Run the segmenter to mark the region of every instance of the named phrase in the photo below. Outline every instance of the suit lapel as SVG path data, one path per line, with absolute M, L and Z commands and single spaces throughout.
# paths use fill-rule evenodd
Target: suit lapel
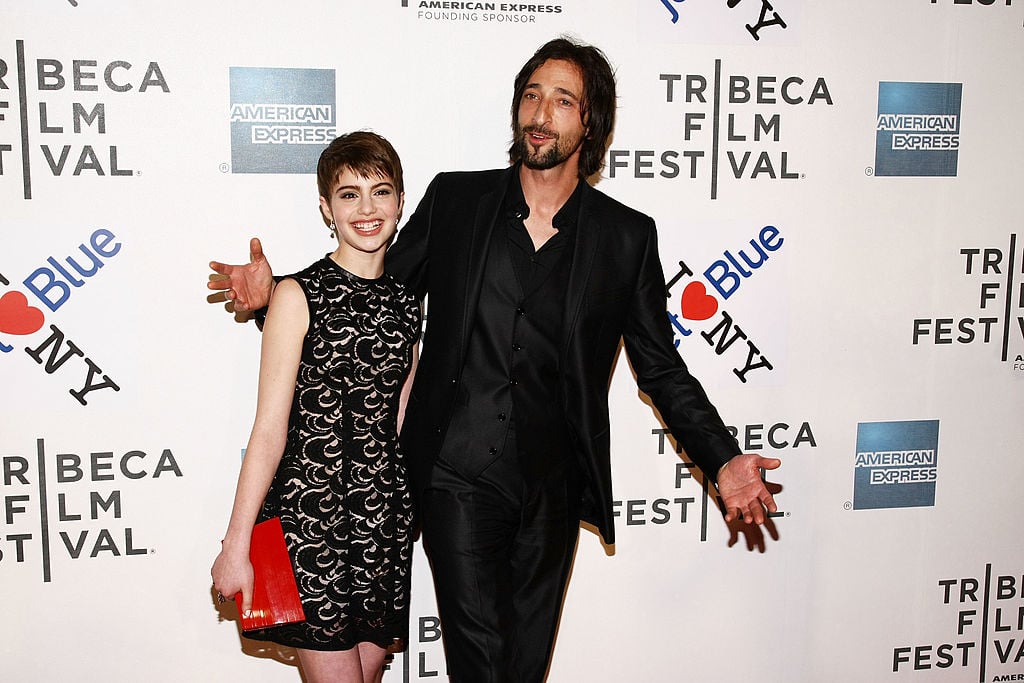
M 594 202 L 598 192 L 585 183 L 581 197 L 579 213 L 566 299 L 566 323 L 563 332 L 562 354 L 566 353 L 577 323 L 585 297 L 587 286 L 593 269 L 595 257 L 604 227 L 594 211 Z
M 464 358 L 469 336 L 474 324 L 490 243 L 495 231 L 495 226 L 499 219 L 499 213 L 508 183 L 508 173 L 503 173 L 497 176 L 498 182 L 491 191 L 480 196 L 472 221 L 466 276 L 462 334 L 460 342 L 461 356 Z

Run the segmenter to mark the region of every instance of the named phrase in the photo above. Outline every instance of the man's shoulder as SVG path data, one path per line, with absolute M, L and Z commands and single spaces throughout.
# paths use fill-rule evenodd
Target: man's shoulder
M 449 171 L 438 173 L 431 182 L 425 198 L 429 200 L 435 209 L 447 209 L 459 212 L 469 210 L 483 198 L 493 196 L 500 196 L 507 188 L 510 169 L 492 169 L 475 171 Z
M 646 226 L 653 225 L 653 218 L 646 214 L 623 203 L 591 185 L 587 185 L 584 189 L 584 202 L 589 205 L 595 215 L 608 218 L 619 224 L 634 224 Z
M 467 171 L 446 171 L 437 174 L 434 181 L 447 187 L 469 187 L 492 186 L 499 183 L 506 182 L 511 170 L 510 168 Z

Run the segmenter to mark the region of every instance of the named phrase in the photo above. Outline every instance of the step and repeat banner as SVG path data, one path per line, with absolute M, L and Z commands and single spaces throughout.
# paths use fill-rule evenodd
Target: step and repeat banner
M 390 138 L 404 159 L 410 211 L 436 172 L 504 166 L 513 76 L 538 46 L 563 32 L 603 48 L 615 67 L 619 86 L 617 125 L 597 188 L 656 218 L 667 285 L 666 309 L 679 352 L 703 382 L 745 451 L 780 457 L 778 511 L 765 530 L 726 526 L 700 475 L 678 451 L 622 357 L 610 382 L 618 541 L 612 548 L 583 528 L 550 681 L 915 682 L 1024 680 L 1024 553 L 1018 519 L 1024 482 L 1024 131 L 1024 0 L 871 0 L 825 3 L 802 0 L 551 0 L 541 3 L 370 0 L 139 3 L 128 0 L 4 0 L 0 5 L 0 560 L 0 679 L 7 681 L 299 681 L 294 651 L 241 638 L 234 604 L 217 605 L 208 572 L 225 528 L 255 403 L 260 333 L 206 290 L 209 260 L 247 261 L 249 237 L 259 236 L 276 273 L 296 271 L 334 248 L 318 212 L 314 167 L 321 148 L 340 132 L 370 128 Z M 445 664 L 427 564 L 417 548 L 411 642 L 390 664 L 385 683 L 445 680 Z

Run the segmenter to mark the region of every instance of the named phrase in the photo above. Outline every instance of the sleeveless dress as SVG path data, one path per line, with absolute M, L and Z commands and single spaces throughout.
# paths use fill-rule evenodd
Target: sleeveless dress
M 303 343 L 285 450 L 258 519 L 280 516 L 307 621 L 244 633 L 248 637 L 313 650 L 343 650 L 367 640 L 394 651 L 403 649 L 408 638 L 413 511 L 405 464 L 397 442 L 398 397 L 410 367 L 412 347 L 421 332 L 418 301 L 388 274 L 371 281 L 349 273 L 328 257 L 291 276 L 304 289 L 309 309 L 310 325 Z

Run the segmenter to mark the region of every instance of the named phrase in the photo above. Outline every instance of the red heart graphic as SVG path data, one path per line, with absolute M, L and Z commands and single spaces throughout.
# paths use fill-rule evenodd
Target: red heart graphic
M 681 298 L 681 311 L 684 318 L 691 320 L 706 320 L 715 314 L 718 309 L 718 303 L 716 299 L 706 293 L 706 288 L 702 282 L 690 282 L 684 289 Z
M 17 335 L 25 335 L 30 334 L 40 329 L 44 322 L 44 315 L 41 310 L 28 305 L 26 296 L 18 291 L 9 291 L 0 298 L 0 332 Z

